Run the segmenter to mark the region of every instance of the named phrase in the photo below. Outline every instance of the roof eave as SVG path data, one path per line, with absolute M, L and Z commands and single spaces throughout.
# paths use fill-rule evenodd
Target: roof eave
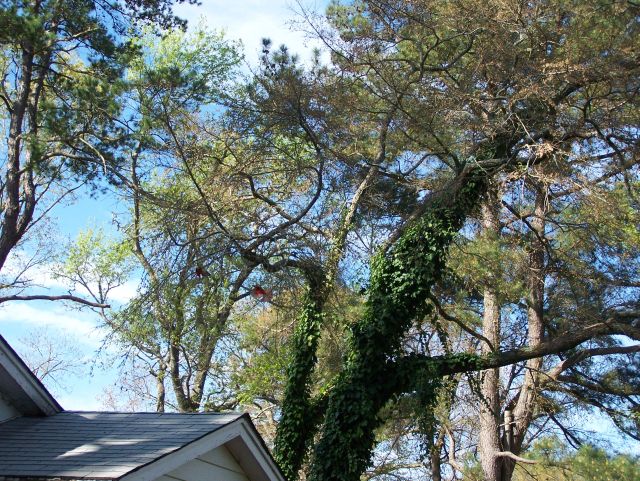
M 0 384 L 3 394 L 14 407 L 22 414 L 28 416 L 47 416 L 56 414 L 64 410 L 42 383 L 31 371 L 4 338 L 0 334 Z

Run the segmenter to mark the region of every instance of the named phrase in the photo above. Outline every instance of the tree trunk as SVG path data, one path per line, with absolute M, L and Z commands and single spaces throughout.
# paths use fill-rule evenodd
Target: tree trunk
M 18 98 L 13 102 L 9 125 L 9 131 L 7 141 L 7 169 L 4 190 L 5 194 L 2 203 L 3 216 L 0 237 L 0 270 L 3 267 L 11 251 L 20 240 L 19 229 L 18 225 L 21 211 L 20 189 L 21 185 L 21 169 L 20 162 L 22 146 L 24 124 L 31 92 L 34 61 L 34 54 L 31 46 L 26 46 L 23 51 L 20 78 L 18 82 Z
M 498 452 L 502 451 L 500 436 L 500 378 L 499 369 L 495 368 L 482 372 L 480 412 L 480 430 L 478 444 L 481 466 L 486 481 L 501 481 L 503 458 L 496 456 Z M 487 354 L 499 350 L 500 342 L 500 306 L 495 289 L 489 284 L 484 287 L 483 334 L 493 345 L 482 344 L 482 353 Z M 495 238 L 500 234 L 498 196 L 495 189 L 490 189 L 482 209 L 482 224 L 484 236 L 491 239 Z
M 166 374 L 166 366 L 162 365 L 156 374 L 156 389 L 157 393 L 156 406 L 156 412 L 165 412 L 166 397 L 166 393 L 165 386 L 164 382 Z
M 288 480 L 298 479 L 300 470 L 309 449 L 310 440 L 318 422 L 313 414 L 315 401 L 311 397 L 311 382 L 317 359 L 317 348 L 321 333 L 324 305 L 333 289 L 336 281 L 340 261 L 344 255 L 346 240 L 352 226 L 361 199 L 378 174 L 378 164 L 384 160 L 386 132 L 391 118 L 390 114 L 381 132 L 380 146 L 375 165 L 370 168 L 345 210 L 338 230 L 331 240 L 331 245 L 324 272 L 316 268 L 305 273 L 308 285 L 303 310 L 298 320 L 293 340 L 295 356 L 287 372 L 288 379 L 282 403 L 282 415 L 276 435 L 274 449 L 274 456 Z
M 545 259 L 545 248 L 544 241 L 545 231 L 546 197 L 547 193 L 545 186 L 537 185 L 534 212 L 534 216 L 529 222 L 533 232 L 529 256 L 528 303 L 528 346 L 535 347 L 542 343 L 544 331 L 543 319 L 544 305 Z M 519 394 L 513 414 L 514 418 L 513 429 L 513 444 L 509 449 L 516 454 L 520 454 L 528 428 L 533 418 L 537 397 L 543 358 L 539 357 L 526 362 L 525 378 Z M 515 467 L 514 461 L 505 458 L 504 466 L 503 481 L 510 481 Z
M 449 245 L 485 190 L 484 180 L 488 174 L 468 169 L 455 179 L 441 192 L 446 192 L 446 196 L 435 195 L 423 204 L 423 214 L 414 222 L 409 223 L 391 247 L 377 255 L 372 261 L 369 294 L 363 315 L 353 326 L 346 363 L 329 395 L 321 434 L 315 448 L 308 480 L 316 481 L 357 481 L 369 463 L 375 440 L 374 430 L 380 424 L 379 411 L 402 387 L 411 373 L 397 371 L 396 358 L 404 335 L 418 316 L 425 316 L 427 308 L 424 301 L 442 274 Z M 434 398 L 441 380 L 438 372 L 422 377 L 421 390 Z
M 172 386 L 180 412 L 193 412 L 190 399 L 184 388 L 180 374 L 180 349 L 178 345 L 172 344 L 169 347 L 169 370 Z
M 205 392 L 206 383 L 208 379 L 211 367 L 211 361 L 218 343 L 227 324 L 240 289 L 254 269 L 254 266 L 245 266 L 236 279 L 226 301 L 219 311 L 212 326 L 209 320 L 201 308 L 198 317 L 197 324 L 203 328 L 201 335 L 196 358 L 194 382 L 193 387 L 188 394 L 193 411 L 199 410 L 202 405 Z
M 441 454 L 444 444 L 445 432 L 444 427 L 441 427 L 438 433 L 438 435 L 429 453 L 430 459 L 431 481 L 442 481 L 442 477 Z

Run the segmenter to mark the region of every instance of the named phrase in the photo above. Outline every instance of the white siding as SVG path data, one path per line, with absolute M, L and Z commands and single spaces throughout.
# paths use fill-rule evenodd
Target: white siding
M 19 416 L 20 414 L 9 402 L 4 399 L 0 392 L 0 422 Z
M 199 459 L 204 461 L 235 472 L 244 474 L 244 471 L 233 456 L 225 446 L 220 446 L 220 447 L 197 457 Z
M 167 474 L 154 481 L 250 481 L 240 466 L 225 446 L 221 446 L 200 456 L 199 456 Z

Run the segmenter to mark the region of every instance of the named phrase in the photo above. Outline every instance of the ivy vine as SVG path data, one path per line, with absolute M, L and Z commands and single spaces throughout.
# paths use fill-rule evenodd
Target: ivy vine
M 311 397 L 311 379 L 317 360 L 317 349 L 322 327 L 324 297 L 321 293 L 321 286 L 312 280 L 307 288 L 304 298 L 302 310 L 299 315 L 293 337 L 293 357 L 289 365 L 287 375 L 287 383 L 282 404 L 282 416 L 279 423 L 274 448 L 274 457 L 286 478 L 290 480 L 295 480 L 304 461 L 305 456 L 308 451 L 308 442 L 312 438 L 319 421 L 318 412 Z
M 444 268 L 448 247 L 485 190 L 485 183 L 480 179 L 471 179 L 451 198 L 434 205 L 419 219 L 408 227 L 391 249 L 376 256 L 372 263 L 369 296 L 363 317 L 353 327 L 345 366 L 330 394 L 321 438 L 315 450 L 309 481 L 358 481 L 369 463 L 374 441 L 374 430 L 379 424 L 378 412 L 392 397 L 398 394 L 398 385 L 406 385 L 406 377 L 413 374 L 398 372 L 394 361 L 400 354 L 401 341 L 404 334 L 418 316 L 426 315 L 431 308 L 425 301 L 433 285 L 440 277 Z M 435 359 L 432 372 L 423 377 L 420 396 L 424 404 L 435 402 L 440 376 Z

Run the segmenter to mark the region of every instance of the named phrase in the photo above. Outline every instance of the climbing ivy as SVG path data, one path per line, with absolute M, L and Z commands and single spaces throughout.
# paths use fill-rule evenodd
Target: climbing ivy
M 322 311 L 324 300 L 320 287 L 313 280 L 308 286 L 304 298 L 303 307 L 298 319 L 293 338 L 293 358 L 290 363 L 287 374 L 287 382 L 282 405 L 282 417 L 279 423 L 274 448 L 274 456 L 286 478 L 290 480 L 296 479 L 308 449 L 307 444 L 312 437 L 318 422 L 317 411 L 311 398 L 310 382 L 317 360 L 317 349 L 320 336 L 323 316 Z
M 329 254 L 324 271 L 317 266 L 307 265 L 302 269 L 307 281 L 307 290 L 304 297 L 303 308 L 297 321 L 293 339 L 293 356 L 287 372 L 287 383 L 282 404 L 282 415 L 276 435 L 274 450 L 274 456 L 288 480 L 296 480 L 309 448 L 309 442 L 313 437 L 325 411 L 328 395 L 334 383 L 329 383 L 322 388 L 315 398 L 311 398 L 311 380 L 317 361 L 317 350 L 322 328 L 324 305 L 335 284 L 339 262 L 343 254 L 347 236 L 353 220 L 358 199 L 354 198 L 350 206 L 346 206 L 341 214 L 340 227 L 333 237 Z
M 479 178 L 468 180 L 451 198 L 435 202 L 423 216 L 407 228 L 392 248 L 377 255 L 372 262 L 369 296 L 363 317 L 353 327 L 345 366 L 330 394 L 320 441 L 315 450 L 309 480 L 314 481 L 357 481 L 369 463 L 374 441 L 374 430 L 380 423 L 378 416 L 380 409 L 397 394 L 400 385 L 406 385 L 406 377 L 412 374 L 398 372 L 394 361 L 399 356 L 402 338 L 415 319 L 428 313 L 430 307 L 425 301 L 432 287 L 441 275 L 444 268 L 448 246 L 485 190 L 484 182 Z M 425 404 L 434 403 L 440 375 L 435 362 L 432 373 L 422 380 L 420 396 Z M 291 436 L 295 434 L 290 432 L 282 435 Z

